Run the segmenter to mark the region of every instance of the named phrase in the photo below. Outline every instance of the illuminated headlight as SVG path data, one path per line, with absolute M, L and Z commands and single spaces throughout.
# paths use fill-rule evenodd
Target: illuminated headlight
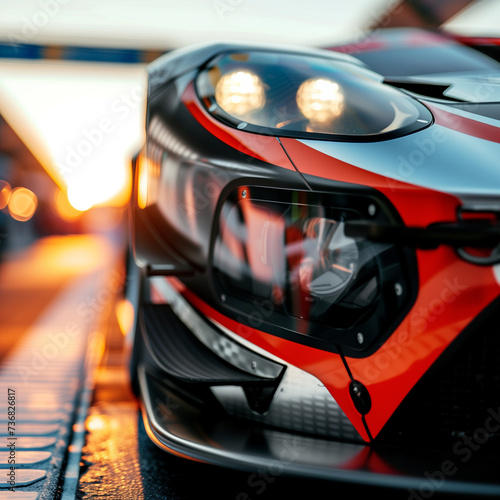
M 215 286 L 222 304 L 239 322 L 264 331 L 281 331 L 287 338 L 296 336 L 299 342 L 311 343 L 311 339 L 319 340 L 333 350 L 338 346 L 355 351 L 367 349 L 388 332 L 394 320 L 408 302 L 410 285 L 401 253 L 392 245 L 374 243 L 365 239 L 348 237 L 345 233 L 345 221 L 360 219 L 374 201 L 360 195 L 336 195 L 252 187 L 247 186 L 232 193 L 222 204 L 214 241 L 212 266 Z M 385 218 L 384 211 L 380 210 L 380 217 Z
M 265 91 L 264 86 L 260 78 L 255 74 L 248 71 L 238 70 L 227 74 L 221 77 L 216 86 L 215 93 L 215 100 L 222 109 L 228 113 L 238 118 L 243 118 L 248 112 L 260 109 L 265 105 Z
M 296 100 L 298 108 L 303 115 L 313 123 L 322 124 L 329 124 L 342 113 L 344 104 L 344 96 L 340 87 L 337 83 L 328 79 L 320 78 L 315 78 L 307 80 L 301 84 L 297 92 Z
M 347 139 L 351 137 L 375 137 L 390 133 L 396 136 L 408 134 L 426 127 L 432 122 L 432 115 L 428 109 L 410 96 L 380 81 L 380 76 L 355 64 L 319 57 L 306 57 L 299 55 L 265 51 L 224 52 L 212 60 L 198 73 L 195 84 L 198 97 L 210 114 L 230 126 L 254 133 L 297 138 L 319 138 L 318 134 L 334 136 Z

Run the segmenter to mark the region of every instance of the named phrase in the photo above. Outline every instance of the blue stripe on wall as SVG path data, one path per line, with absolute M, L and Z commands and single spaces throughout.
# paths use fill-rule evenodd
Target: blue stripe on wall
M 75 61 L 109 62 L 112 63 L 142 63 L 149 62 L 160 56 L 165 51 L 157 50 L 149 50 L 82 47 L 50 46 L 31 44 L 0 42 L 0 58 L 41 59 L 55 59 Z
M 18 58 L 37 59 L 41 58 L 42 51 L 42 47 L 38 45 L 22 44 L 5 43 L 1 42 L 0 45 L 0 57 L 5 58 Z

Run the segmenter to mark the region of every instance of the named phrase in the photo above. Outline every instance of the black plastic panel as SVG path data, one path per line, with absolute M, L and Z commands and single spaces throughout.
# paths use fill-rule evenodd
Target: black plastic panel
M 494 448 L 498 452 L 500 444 L 500 299 L 497 299 L 467 328 L 443 354 L 432 369 L 421 379 L 409 394 L 378 436 L 377 443 L 405 446 L 445 449 L 461 453 L 462 444 L 471 441 L 473 450 L 481 441 L 481 453 Z
M 242 371 L 223 361 L 197 339 L 181 321 L 167 304 L 146 304 L 143 309 L 143 325 L 146 329 L 148 342 L 152 353 L 166 373 L 180 382 L 195 383 L 209 385 L 225 385 L 272 384 L 276 381 L 272 379 L 264 379 Z

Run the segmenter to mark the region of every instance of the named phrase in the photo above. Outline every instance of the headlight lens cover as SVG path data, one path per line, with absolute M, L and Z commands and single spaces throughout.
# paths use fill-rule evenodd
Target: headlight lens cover
M 380 76 L 355 64 L 328 58 L 281 53 L 252 51 L 247 53 L 227 53 L 219 55 L 200 71 L 196 80 L 197 92 L 208 111 L 219 119 L 237 128 L 259 133 L 295 137 L 306 137 L 323 135 L 330 140 L 358 140 L 403 135 L 425 127 L 432 122 L 432 114 L 421 103 L 398 90 L 382 83 Z
M 223 305 L 238 321 L 261 330 L 284 334 L 306 344 L 311 338 L 329 350 L 346 349 L 352 356 L 371 350 L 390 329 L 411 300 L 411 289 L 406 255 L 394 246 L 346 237 L 344 230 L 345 221 L 359 219 L 373 201 L 367 197 L 355 195 L 316 193 L 246 186 L 231 193 L 222 204 L 212 252 L 212 265 L 215 287 Z

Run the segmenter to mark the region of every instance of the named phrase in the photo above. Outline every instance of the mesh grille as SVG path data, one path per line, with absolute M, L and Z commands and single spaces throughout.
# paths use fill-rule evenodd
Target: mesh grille
M 378 436 L 376 443 L 417 447 L 447 447 L 461 437 L 474 435 L 478 430 L 482 431 L 490 415 L 489 411 L 500 413 L 500 300 L 496 300 L 463 332 L 412 390 Z M 500 446 L 500 432 L 489 436 L 490 445 Z

